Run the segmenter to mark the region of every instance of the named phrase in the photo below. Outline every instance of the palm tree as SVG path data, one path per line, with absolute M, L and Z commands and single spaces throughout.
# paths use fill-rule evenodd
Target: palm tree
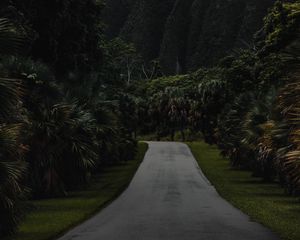
M 174 140 L 174 135 L 176 130 L 180 131 L 182 137 L 182 141 L 185 141 L 185 131 L 188 125 L 188 116 L 190 108 L 190 103 L 188 99 L 184 96 L 184 91 L 183 93 L 182 89 L 176 88 L 171 88 L 173 87 L 165 89 L 169 99 L 168 106 L 168 110 L 167 115 L 168 113 L 169 123 L 170 123 L 172 127 L 171 132 L 171 138 L 173 142 Z
M 1 213 L 0 220 L 0 236 L 12 233 L 15 228 L 21 219 L 23 215 L 24 205 L 22 202 L 25 196 L 25 188 L 21 184 L 22 181 L 24 181 L 24 177 L 26 166 L 22 158 L 23 152 L 27 149 L 22 145 L 20 143 L 19 137 L 20 129 L 20 125 L 6 125 L 2 124 L 0 127 L 0 196 L 0 209 Z
M 17 106 L 19 105 L 22 91 L 22 87 L 20 81 L 2 77 L 0 80 L 0 190 L 0 236 L 13 232 L 23 213 L 23 209 L 21 201 L 23 199 L 25 190 L 21 183 L 24 176 L 25 168 L 24 160 L 22 162 L 22 157 L 23 153 L 26 148 L 20 143 L 20 125 L 10 123 Z M 18 35 L 12 23 L 7 19 L 2 18 L 0 21 L 0 54 L 12 54 L 16 52 L 21 45 L 21 39 Z
M 0 77 L 0 117 L 7 117 L 12 109 L 14 109 L 20 100 L 22 89 L 20 80 L 13 79 L 9 79 L 4 77 L 2 72 L 2 77 Z M 23 42 L 23 38 L 17 33 L 15 28 L 13 24 L 12 24 L 10 20 L 4 18 L 0 18 L 0 55 L 10 55 L 15 53 L 19 50 Z
M 222 69 L 214 68 L 207 72 L 205 77 L 203 78 L 198 87 L 198 93 L 200 97 L 199 100 L 202 106 L 201 121 L 201 130 L 207 143 L 215 143 L 216 139 L 215 138 L 215 132 L 217 125 L 217 117 L 219 113 L 225 104 L 227 96 L 227 88 L 228 90 L 227 84 L 224 80 L 222 76 Z
M 219 118 L 219 122 L 217 132 L 217 143 L 223 154 L 224 155 L 228 156 L 231 161 L 231 165 L 234 167 L 247 167 L 248 163 L 247 158 L 245 161 L 245 156 L 249 156 L 249 155 L 241 141 L 245 133 L 243 127 L 243 123 L 245 118 L 247 114 L 254 104 L 255 100 L 253 93 L 245 93 L 240 96 L 236 97 L 232 104 L 225 107 L 222 113 Z
M 285 175 L 285 183 L 288 190 L 291 194 L 299 193 L 300 187 L 300 117 L 300 69 L 300 50 L 299 33 L 297 39 L 291 45 L 286 48 L 285 53 L 285 59 L 289 65 L 289 71 L 290 73 L 289 80 L 281 90 L 279 96 L 279 106 L 284 120 L 288 127 L 289 131 L 288 142 L 286 142 L 285 146 L 279 154 L 280 163 L 283 171 Z
M 27 158 L 29 163 L 31 182 L 35 197 L 52 196 L 57 196 L 66 195 L 68 190 L 78 187 L 79 185 L 87 183 L 91 170 L 96 167 L 96 163 L 98 159 L 97 148 L 97 144 L 94 132 L 96 131 L 95 120 L 89 112 L 79 107 L 75 104 L 64 104 L 60 103 L 49 107 L 41 107 L 39 111 L 35 111 L 30 117 L 31 122 L 29 129 L 29 144 L 31 147 Z
M 167 129 L 168 131 L 170 127 L 168 123 L 168 105 L 169 99 L 166 93 L 161 91 L 151 96 L 150 101 L 148 112 L 148 114 L 151 119 L 151 125 L 150 127 L 156 131 L 157 136 L 157 140 L 160 140 L 162 134 L 166 132 Z
M 273 131 L 277 128 L 276 123 L 273 119 L 273 112 L 276 94 L 275 90 L 271 88 L 270 93 L 265 94 L 264 98 L 257 99 L 247 113 L 242 126 L 243 134 L 243 138 L 242 142 L 245 148 L 247 149 L 250 156 L 253 156 L 252 159 L 248 159 L 249 164 L 250 162 L 250 167 L 256 177 L 257 176 L 262 177 L 266 181 L 270 181 L 274 179 L 277 175 L 276 164 L 276 153 L 273 142 Z

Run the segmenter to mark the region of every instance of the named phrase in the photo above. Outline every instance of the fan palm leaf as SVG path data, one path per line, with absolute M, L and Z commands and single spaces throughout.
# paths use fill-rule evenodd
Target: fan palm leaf
M 4 78 L 0 78 L 0 117 L 7 117 L 11 112 L 11 110 L 15 108 L 20 102 L 23 91 L 22 85 L 20 80 L 10 79 Z
M 21 183 L 23 179 L 26 168 L 26 166 L 22 159 L 23 152 L 25 149 L 19 142 L 20 125 L 1 125 L 0 128 L 0 207 L 1 211 L 0 224 L 0 236 L 13 232 L 14 229 L 21 219 L 23 215 L 23 205 L 21 201 L 24 197 L 25 190 Z
M 0 18 L 0 54 L 5 55 L 9 55 L 14 54 L 20 51 L 23 47 L 24 41 L 24 37 L 20 34 L 19 33 L 15 26 L 9 19 L 5 18 Z
M 16 125 L 6 124 L 19 103 L 22 92 L 22 86 L 20 81 L 18 80 L 1 77 L 0 80 L 0 213 L 0 236 L 13 232 L 21 218 L 23 214 L 22 199 L 23 201 L 25 190 L 21 183 L 25 173 L 25 164 L 21 159 L 24 148 L 19 142 L 20 125 Z M 23 40 L 18 34 L 12 23 L 7 19 L 0 18 L 0 54 L 13 54 L 20 50 Z
M 290 192 L 293 193 L 300 190 L 300 122 L 300 69 L 299 71 L 300 63 L 300 44 L 299 40 L 296 40 L 286 49 L 285 54 L 285 58 L 289 66 L 290 76 L 289 80 L 281 90 L 278 99 L 279 103 L 279 107 L 281 111 L 283 117 L 290 130 L 289 131 L 288 141 L 280 158 L 282 169 L 285 174 L 286 178 L 285 180 Z
M 97 148 L 95 133 L 96 129 L 95 120 L 90 113 L 74 104 L 62 104 L 56 104 L 48 108 L 41 108 L 31 116 L 31 121 L 30 130 L 31 134 L 29 144 L 31 148 L 28 158 L 30 165 L 31 171 L 32 186 L 37 197 L 45 196 L 65 195 L 68 189 L 76 187 L 80 184 L 85 183 L 87 174 L 95 167 L 98 159 Z

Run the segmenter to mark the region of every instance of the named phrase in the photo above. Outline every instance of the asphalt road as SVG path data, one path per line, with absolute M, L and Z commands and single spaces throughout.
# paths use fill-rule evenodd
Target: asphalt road
M 127 190 L 121 196 L 105 209 L 91 219 L 67 233 L 59 240 L 279 240 L 272 232 L 260 225 L 252 221 L 244 214 L 222 199 L 200 170 L 188 147 L 181 143 L 174 143 L 150 142 L 148 151 L 144 160 Z

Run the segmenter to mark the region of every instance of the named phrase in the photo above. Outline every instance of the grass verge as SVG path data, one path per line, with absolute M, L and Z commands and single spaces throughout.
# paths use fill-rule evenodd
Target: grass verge
M 252 177 L 250 172 L 237 170 L 233 170 L 230 168 L 228 160 L 220 156 L 219 151 L 216 147 L 208 145 L 202 142 L 196 142 L 192 143 L 188 143 L 189 146 L 204 173 L 216 188 L 220 195 L 247 214 L 254 220 L 261 223 L 280 235 L 282 239 L 291 240 L 300 240 L 300 229 L 299 225 L 300 221 L 300 203 L 298 198 L 286 196 L 283 189 L 277 183 L 264 183 L 261 179 Z
M 149 146 L 145 143 L 138 143 L 138 152 L 135 159 L 126 163 L 107 168 L 99 177 L 95 177 L 92 184 L 87 190 L 70 193 L 67 198 L 50 199 L 31 202 L 35 210 L 29 213 L 24 222 L 20 226 L 18 232 L 8 240 L 44 240 L 53 239 L 92 216 L 94 214 L 99 211 L 115 198 L 127 187 L 134 175 L 143 158 Z

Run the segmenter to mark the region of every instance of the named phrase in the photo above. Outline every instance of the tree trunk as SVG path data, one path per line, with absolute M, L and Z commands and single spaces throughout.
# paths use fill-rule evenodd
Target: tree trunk
M 171 141 L 174 141 L 175 135 L 175 130 L 173 128 L 171 131 Z
M 183 127 L 181 130 L 182 141 L 185 142 L 186 138 L 185 140 L 185 135 Z

